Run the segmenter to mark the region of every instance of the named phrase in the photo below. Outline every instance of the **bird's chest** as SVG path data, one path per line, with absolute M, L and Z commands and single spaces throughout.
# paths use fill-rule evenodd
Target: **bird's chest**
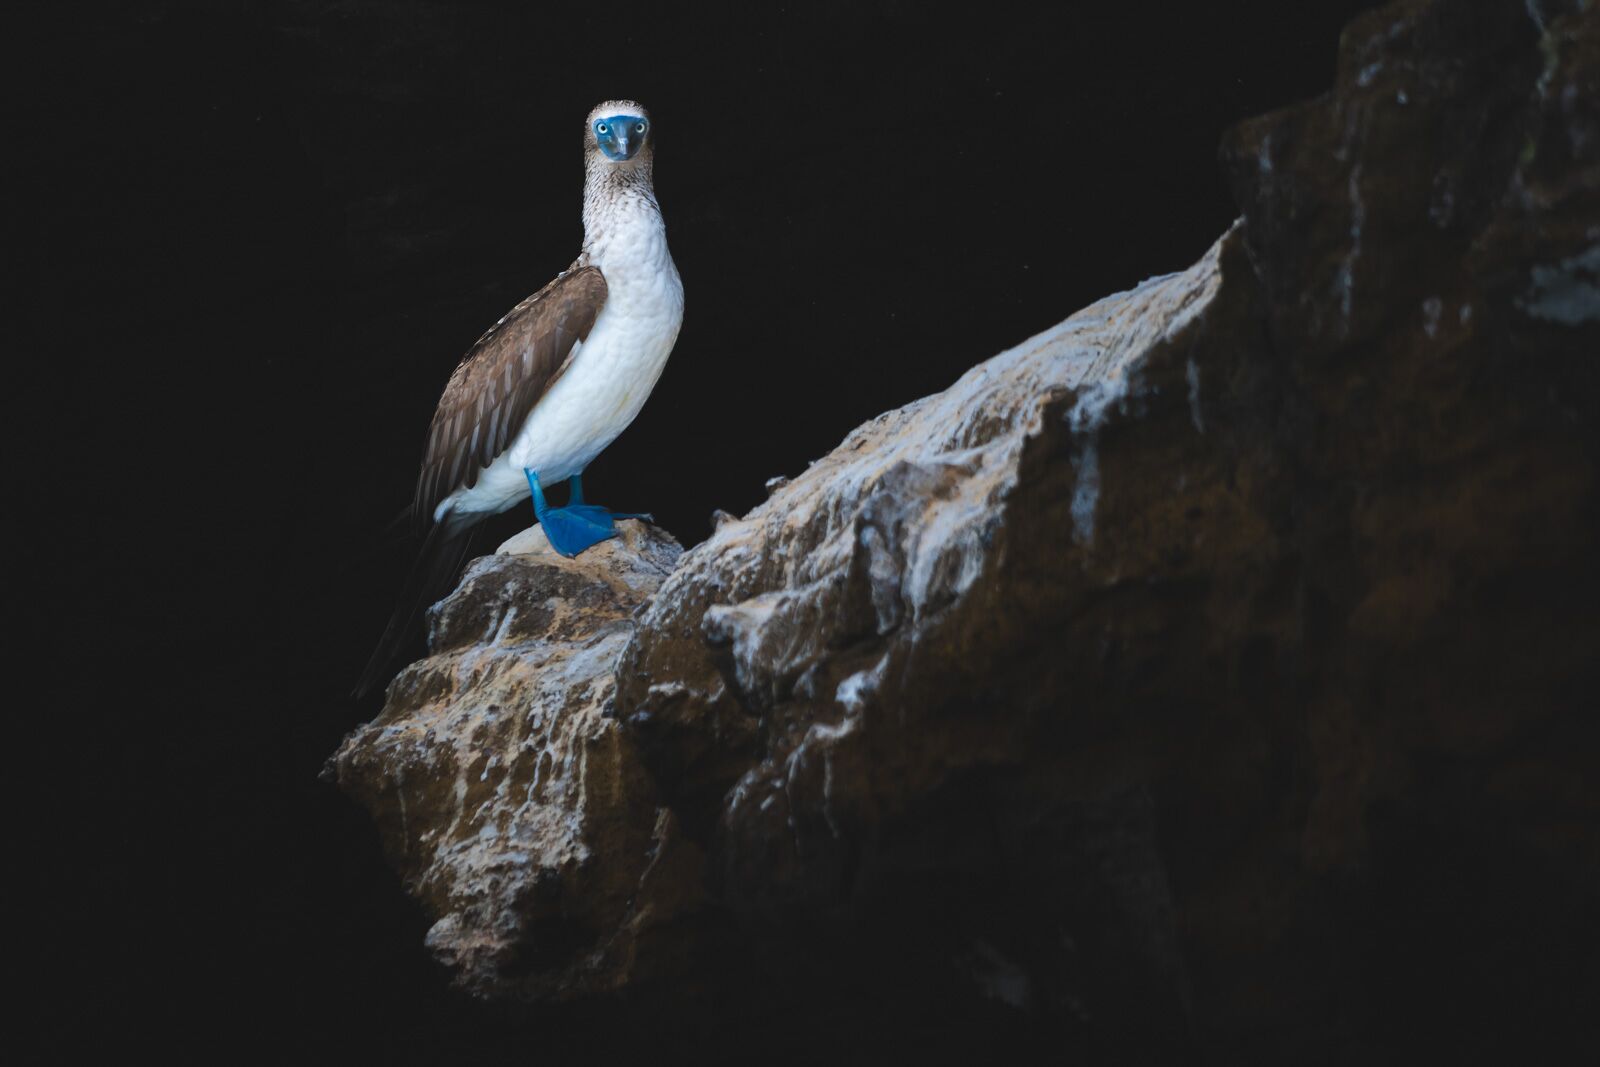
M 655 268 L 624 271 L 601 268 L 607 279 L 608 296 L 604 307 L 560 382 L 578 400 L 600 429 L 620 431 L 637 413 L 662 372 L 681 325 L 683 309 L 682 287 L 669 258 L 664 265 Z
M 647 244 L 638 249 L 610 249 L 606 258 L 595 257 L 607 282 L 607 301 L 586 338 L 575 350 L 571 363 L 533 410 L 509 456 L 515 464 L 558 478 L 579 472 L 623 431 L 638 414 L 666 365 L 683 318 L 682 284 L 662 242 L 658 249 Z

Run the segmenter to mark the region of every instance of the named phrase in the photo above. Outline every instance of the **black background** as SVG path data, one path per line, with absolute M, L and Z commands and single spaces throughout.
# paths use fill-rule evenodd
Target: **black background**
M 1339 27 L 1364 4 L 961 6 L 937 17 L 917 4 L 649 7 L 590 4 L 306 2 L 60 6 L 48 31 L 23 35 L 19 112 L 6 161 L 14 309 L 6 424 L 12 531 L 23 536 L 8 585 L 16 640 L 9 703 L 23 730 L 12 753 L 44 782 L 16 807 L 19 871 L 42 903 L 23 923 L 45 942 L 37 992 L 68 1015 L 42 1033 L 58 1051 L 86 1038 L 320 1058 L 446 1059 L 588 1048 L 582 1013 L 514 1019 L 450 993 L 421 946 L 427 922 L 400 891 L 363 813 L 315 776 L 346 730 L 378 710 L 345 697 L 384 621 L 411 547 L 383 528 L 409 499 L 424 430 L 445 377 L 477 333 L 570 261 L 580 245 L 581 119 L 596 101 L 621 95 L 644 101 L 657 122 L 657 188 L 686 290 L 687 317 L 672 360 L 645 412 L 588 473 L 590 497 L 619 508 L 649 510 L 687 546 L 707 535 L 711 509 L 748 510 L 768 477 L 799 472 L 863 419 L 946 386 L 967 368 L 1103 295 L 1194 261 L 1235 216 L 1215 161 L 1220 133 L 1234 121 L 1320 93 L 1331 84 Z M 670 1031 L 626 1038 L 670 1061 L 692 1054 Z M 504 537 L 532 521 L 521 509 L 495 529 Z

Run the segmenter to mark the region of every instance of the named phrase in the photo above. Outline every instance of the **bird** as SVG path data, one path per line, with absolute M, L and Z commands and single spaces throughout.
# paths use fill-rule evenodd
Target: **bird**
M 433 415 L 410 513 L 424 542 L 391 618 L 354 692 L 360 698 L 382 681 L 417 612 L 446 591 L 469 552 L 478 523 L 529 500 L 553 550 L 569 558 L 616 534 L 615 519 L 650 516 L 615 512 L 583 500 L 582 472 L 637 416 L 664 369 L 682 325 L 683 285 L 668 247 L 663 216 L 653 188 L 655 127 L 647 110 L 632 99 L 602 102 L 587 114 L 584 133 L 583 245 L 574 263 L 492 325 L 465 354 L 448 380 Z M 547 494 L 562 480 L 568 483 L 568 503 L 552 507 Z

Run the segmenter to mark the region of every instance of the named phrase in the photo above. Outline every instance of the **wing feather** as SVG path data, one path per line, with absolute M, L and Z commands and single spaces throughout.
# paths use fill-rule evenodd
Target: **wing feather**
M 418 523 L 428 526 L 439 503 L 459 488 L 475 486 L 479 473 L 508 447 L 534 407 L 570 364 L 576 343 L 586 339 L 607 297 L 606 283 L 598 268 L 588 266 L 569 270 L 519 304 L 475 343 L 453 372 L 435 411 L 419 476 L 413 510 Z

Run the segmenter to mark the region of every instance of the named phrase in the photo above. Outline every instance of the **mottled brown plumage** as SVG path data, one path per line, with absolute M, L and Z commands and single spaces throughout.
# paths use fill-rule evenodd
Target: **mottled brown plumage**
M 477 341 L 455 369 L 441 397 L 433 419 L 414 500 L 413 516 L 421 529 L 431 526 L 437 505 L 458 488 L 475 486 L 481 470 L 507 449 L 536 404 L 570 364 L 575 343 L 586 339 L 607 297 L 607 285 L 599 270 L 580 261 L 517 306 Z

